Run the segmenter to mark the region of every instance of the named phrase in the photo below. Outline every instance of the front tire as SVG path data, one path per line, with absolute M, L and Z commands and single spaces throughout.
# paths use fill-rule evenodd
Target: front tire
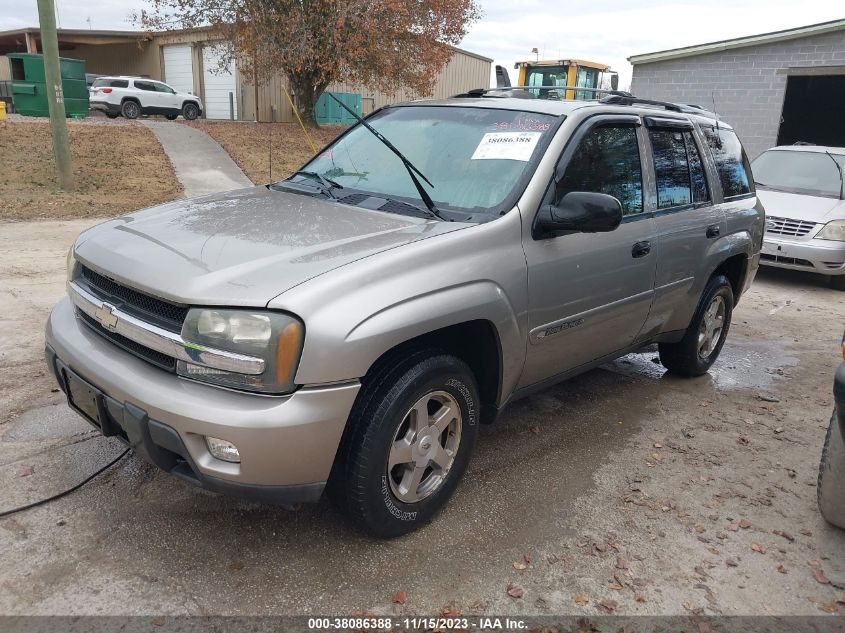
M 845 481 L 845 440 L 835 413 L 830 421 L 820 459 L 817 489 L 817 499 L 820 512 L 827 522 L 838 527 L 845 528 Z
M 197 105 L 193 103 L 188 103 L 183 106 L 182 113 L 183 117 L 187 120 L 194 120 L 198 117 L 199 113 L 199 109 Z
M 845 291 L 845 275 L 830 276 L 830 284 L 831 288 L 841 291 Z
M 365 383 L 353 409 L 328 487 L 329 496 L 360 527 L 377 537 L 394 537 L 411 532 L 428 522 L 448 501 L 467 467 L 478 433 L 479 396 L 475 378 L 467 365 L 457 357 L 431 350 L 425 350 L 386 362 Z
M 718 357 L 729 330 L 734 302 L 733 290 L 729 281 L 724 275 L 716 275 L 709 280 L 705 288 L 698 306 L 682 340 L 677 343 L 660 343 L 658 347 L 660 360 L 663 365 L 670 373 L 680 376 L 689 377 L 700 376 L 707 372 Z
M 164 116 L 166 116 L 166 119 L 172 121 L 177 119 L 178 118 L 178 114 L 168 114 Z
M 126 101 L 122 104 L 121 111 L 122 115 L 128 119 L 136 119 L 140 116 L 141 112 L 141 106 L 137 102 L 133 101 Z
M 106 112 L 106 116 L 110 119 L 116 119 L 121 114 L 114 112 Z

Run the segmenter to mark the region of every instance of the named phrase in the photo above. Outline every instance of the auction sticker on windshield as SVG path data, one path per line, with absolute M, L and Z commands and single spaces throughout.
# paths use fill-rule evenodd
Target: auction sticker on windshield
M 500 159 L 528 162 L 542 134 L 538 132 L 490 132 L 485 133 L 471 158 L 473 160 Z

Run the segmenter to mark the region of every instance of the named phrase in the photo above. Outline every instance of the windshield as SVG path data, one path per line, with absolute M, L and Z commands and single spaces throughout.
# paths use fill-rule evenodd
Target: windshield
M 380 132 L 423 173 L 433 186 L 422 184 L 440 211 L 458 212 L 465 218 L 467 213 L 493 215 L 503 210 L 510 195 L 529 171 L 529 166 L 539 155 L 539 150 L 558 117 L 519 111 L 464 107 L 411 106 L 384 109 L 366 121 Z M 314 172 L 342 186 L 341 200 L 354 191 L 404 200 L 421 206 L 420 195 L 398 157 L 362 125 L 357 125 L 307 164 L 302 170 Z
M 752 170 L 756 184 L 798 193 L 834 197 L 838 198 L 840 194 L 840 175 L 831 157 L 823 152 L 808 151 L 768 150 L 753 161 Z M 845 166 L 845 155 L 831 154 L 840 165 Z

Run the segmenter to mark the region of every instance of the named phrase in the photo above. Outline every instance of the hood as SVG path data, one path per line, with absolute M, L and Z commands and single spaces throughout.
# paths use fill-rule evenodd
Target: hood
M 310 196 L 274 190 L 262 186 L 206 197 L 179 201 L 140 211 L 100 224 L 80 235 L 74 248 L 77 260 L 97 271 L 139 290 L 180 303 L 204 305 L 262 306 L 276 296 L 305 281 L 356 260 L 422 239 L 473 225 L 462 223 L 436 221 L 369 210 Z
M 803 220 L 818 223 L 825 223 L 835 219 L 845 219 L 845 202 L 834 198 L 776 191 L 758 188 L 757 195 L 762 202 L 767 216 Z

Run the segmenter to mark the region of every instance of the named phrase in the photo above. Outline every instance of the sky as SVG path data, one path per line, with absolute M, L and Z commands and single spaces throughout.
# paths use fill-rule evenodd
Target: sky
M 837 19 L 845 18 L 845 4 L 840 0 L 808 0 L 798 3 L 792 0 L 688 0 L 684 2 L 629 0 L 477 0 L 484 12 L 482 19 L 472 26 L 461 47 L 491 58 L 508 69 L 512 80 L 517 80 L 513 67 L 515 61 L 533 59 L 532 48 L 539 48 L 541 60 L 574 57 L 606 63 L 620 73 L 620 88 L 630 85 L 631 67 L 626 58 L 632 55 L 785 29 Z M 59 26 L 63 28 L 89 28 L 98 29 L 133 29 L 127 15 L 144 7 L 143 0 L 56 0 Z M 0 31 L 38 25 L 36 0 L 0 0 Z

